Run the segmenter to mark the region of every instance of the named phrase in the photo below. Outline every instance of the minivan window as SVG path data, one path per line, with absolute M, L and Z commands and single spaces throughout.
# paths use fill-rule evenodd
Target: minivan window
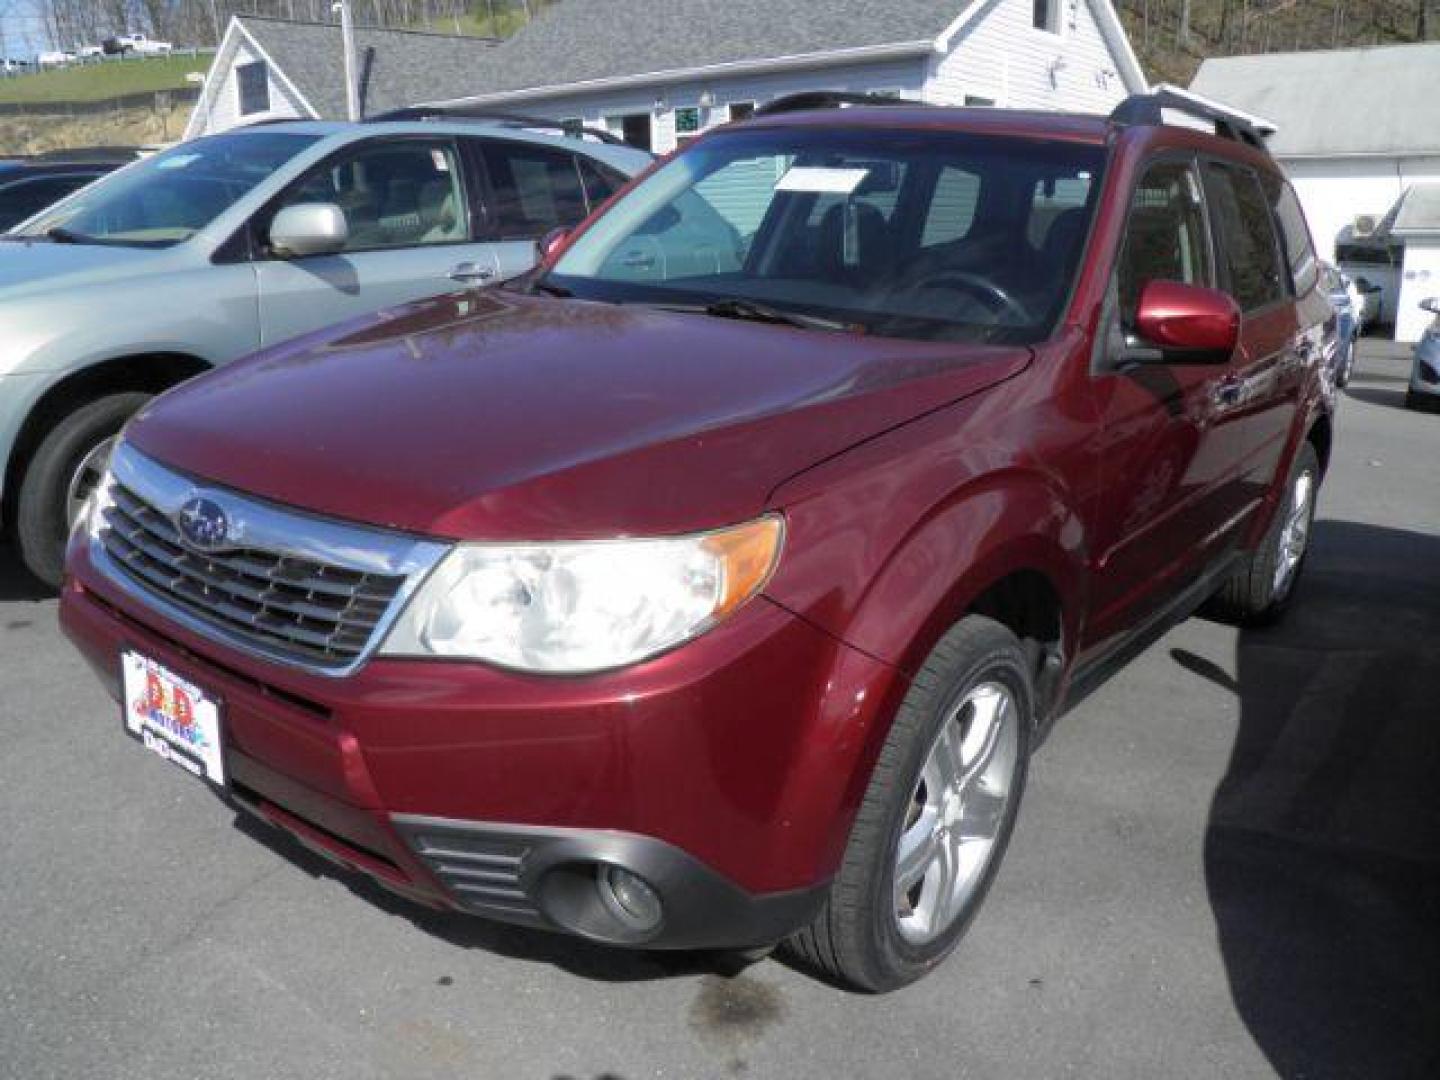
M 462 242 L 469 238 L 466 200 L 454 145 L 447 140 L 400 140 L 375 142 L 350 155 L 323 164 L 296 185 L 277 208 L 304 203 L 331 203 L 339 206 L 346 218 L 349 234 L 344 251 L 351 252 Z
M 495 197 L 495 213 L 500 239 L 535 239 L 556 228 L 570 228 L 582 221 L 587 214 L 586 197 L 573 155 L 536 146 L 491 143 L 485 147 L 485 159 Z
M 959 132 L 776 128 L 713 133 L 669 161 L 617 202 L 572 244 L 554 267 L 548 283 L 588 299 L 705 310 L 734 300 L 809 316 L 879 335 L 914 339 L 1031 342 L 1048 336 L 1069 295 L 1097 198 L 1106 154 L 1103 147 Z
M 1140 293 L 1150 281 L 1169 281 L 1208 287 L 1212 280 L 1202 201 L 1198 183 L 1191 165 L 1183 162 L 1166 162 L 1151 166 L 1136 187 L 1131 200 L 1123 249 L 1118 265 L 1117 284 L 1122 324 L 1132 330 Z
M 1230 290 L 1243 312 L 1253 311 L 1287 296 L 1287 275 L 1281 263 L 1268 202 L 1254 174 L 1249 170 L 1212 162 L 1207 164 L 1207 188 L 1210 193 L 1212 212 L 1223 250 Z
M 181 243 L 203 229 L 278 168 L 312 145 L 320 136 L 304 132 L 246 131 L 221 134 L 185 143 L 115 172 L 91 185 L 76 198 L 37 218 L 21 230 L 22 235 L 62 239 L 68 242 L 143 247 L 166 247 Z

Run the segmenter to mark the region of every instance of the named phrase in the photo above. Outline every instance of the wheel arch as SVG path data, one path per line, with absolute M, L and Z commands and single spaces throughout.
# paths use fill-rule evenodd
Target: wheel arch
M 66 373 L 47 387 L 30 408 L 19 428 L 4 466 L 0 516 L 8 529 L 13 522 L 20 481 L 46 434 L 59 420 L 79 406 L 110 394 L 129 392 L 159 393 L 210 369 L 212 365 L 200 357 L 180 352 L 151 352 L 103 359 Z

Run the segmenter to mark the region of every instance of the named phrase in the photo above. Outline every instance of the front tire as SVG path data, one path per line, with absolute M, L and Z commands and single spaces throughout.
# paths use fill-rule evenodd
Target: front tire
M 954 626 L 936 647 L 913 682 L 882 747 L 837 876 L 823 906 L 811 925 L 792 937 L 786 947 L 805 962 L 846 985 L 871 992 L 892 990 L 922 977 L 948 956 L 973 921 L 1001 862 L 1016 819 L 1026 779 L 1035 699 L 1030 666 L 1018 640 L 1002 624 L 972 615 Z
M 15 532 L 21 556 L 28 569 L 43 582 L 58 589 L 62 578 L 65 549 L 74 515 L 108 456 L 108 447 L 128 419 L 151 398 L 145 393 L 121 393 L 91 401 L 65 416 L 43 439 L 32 458 L 21 482 L 17 504 Z

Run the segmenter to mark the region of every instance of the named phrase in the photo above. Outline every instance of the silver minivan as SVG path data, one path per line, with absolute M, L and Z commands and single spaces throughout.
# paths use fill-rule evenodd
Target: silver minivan
M 533 120 L 436 118 L 359 123 L 291 122 L 257 125 L 185 143 L 122 169 L 0 236 L 0 517 L 32 573 L 58 584 L 69 522 L 90 491 L 113 435 L 152 395 L 216 365 L 331 324 L 436 294 L 497 283 L 531 268 L 539 239 L 552 230 L 572 227 L 653 160 L 648 154 L 581 131 L 545 132 Z

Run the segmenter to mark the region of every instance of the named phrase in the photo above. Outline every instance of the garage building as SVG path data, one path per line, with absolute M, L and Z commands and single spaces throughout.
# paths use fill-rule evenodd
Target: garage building
M 1404 239 L 1391 229 L 1400 199 L 1411 186 L 1440 180 L 1440 96 L 1436 90 L 1440 69 L 1440 41 L 1378 48 L 1279 53 L 1209 59 L 1202 64 L 1190 89 L 1272 122 L 1277 129 L 1268 146 L 1291 178 L 1311 226 L 1321 256 L 1384 290 L 1381 321 L 1406 328 L 1412 320 L 1399 312 Z

